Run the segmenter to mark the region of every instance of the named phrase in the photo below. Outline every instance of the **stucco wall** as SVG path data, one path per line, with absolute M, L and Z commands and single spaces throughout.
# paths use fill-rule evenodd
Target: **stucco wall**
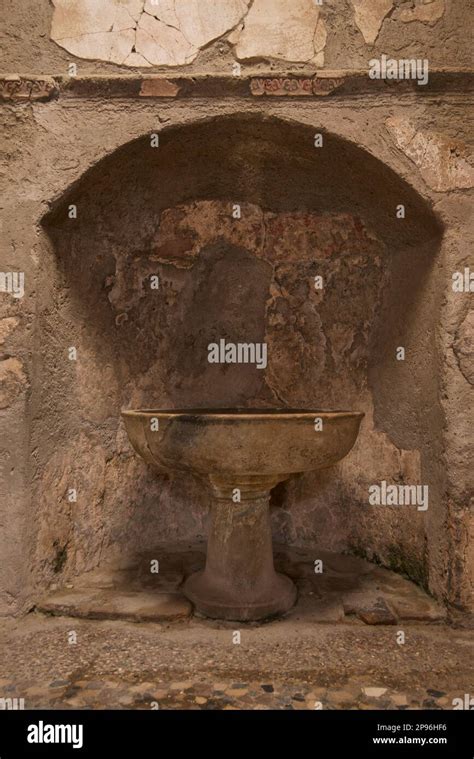
M 429 57 L 431 67 L 470 65 L 470 39 L 467 33 L 466 16 L 469 12 L 469 0 L 321 0 L 244 0 L 156 0 L 103 0 L 99 3 L 89 0 L 25 0 L 21 3 L 5 0 L 6 41 L 0 60 L 0 70 L 66 74 L 69 62 L 76 62 L 79 74 L 153 69 L 167 71 L 178 66 L 190 73 L 217 71 L 230 73 L 235 62 L 250 70 L 268 70 L 269 60 L 273 71 L 285 71 L 290 63 L 295 70 L 306 65 L 328 68 L 366 68 L 368 58 L 395 54 L 399 57 Z
M 352 455 L 335 471 L 295 480 L 274 492 L 274 534 L 284 540 L 358 552 L 410 575 L 439 597 L 466 608 L 472 607 L 473 559 L 468 537 L 472 526 L 472 294 L 452 290 L 452 274 L 470 265 L 469 208 L 472 180 L 465 109 L 469 95 L 454 88 L 441 93 L 378 91 L 372 95 L 297 99 L 242 96 L 183 99 L 108 97 L 106 86 L 101 96 L 64 94 L 45 102 L 7 99 L 1 110 L 5 122 L 1 270 L 25 273 L 25 295 L 21 300 L 0 292 L 1 494 L 1 613 L 16 613 L 29 608 L 48 581 L 70 577 L 114 552 L 125 553 L 167 537 L 192 537 L 205 531 L 207 496 L 199 482 L 157 479 L 131 452 L 117 416 L 121 404 L 202 405 L 237 403 L 347 405 L 366 410 L 363 433 Z M 296 320 L 281 333 L 281 344 L 263 378 L 252 376 L 214 384 L 185 350 L 186 318 L 194 323 L 215 275 L 205 267 L 206 249 L 214 262 L 220 259 L 214 243 L 192 230 L 196 246 L 185 268 L 176 264 L 170 251 L 190 244 L 191 217 L 203 215 L 202 201 L 215 203 L 211 230 L 220 228 L 228 203 L 242 203 L 244 220 L 269 214 L 300 240 L 281 239 L 279 288 L 269 287 L 272 263 L 258 257 L 252 235 L 224 237 L 225 246 L 236 245 L 237 260 L 249 263 L 257 306 L 242 318 L 238 296 L 229 323 L 276 329 L 281 306 Z M 462 19 L 463 3 L 449 3 L 436 23 L 399 20 L 401 9 L 387 13 L 374 48 L 364 41 L 349 2 L 319 10 L 328 31 L 323 67 L 366 66 L 369 58 L 398 49 L 429 57 L 430 65 L 461 65 L 466 59 Z M 80 73 L 125 71 L 115 64 L 76 58 L 49 39 L 53 5 L 23 2 L 20 9 L 11 3 L 2 70 L 24 74 L 67 74 L 67 62 L 76 61 Z M 316 302 L 307 282 L 326 248 L 318 239 L 315 254 L 291 259 L 303 236 L 300 213 L 329 220 L 328 235 L 339 238 L 324 274 L 329 278 L 346 249 L 339 214 L 348 214 L 368 236 L 348 301 Z M 411 507 L 368 507 L 366 486 L 381 479 L 429 484 L 430 506 L 424 514 Z M 230 70 L 236 54 L 233 45 L 221 40 L 211 43 L 184 68 L 188 74 Z M 134 285 L 155 265 L 161 278 L 159 317 L 154 323 Z M 258 57 L 242 64 L 250 71 L 295 72 L 307 64 Z M 76 200 L 79 211 L 75 233 L 69 233 L 59 213 Z M 305 310 L 316 339 L 313 344 L 298 321 Z M 149 157 L 149 135 L 160 131 L 160 149 Z M 405 220 L 394 217 L 397 203 L 407 204 Z M 314 133 L 325 135 L 325 148 L 314 148 Z M 162 209 L 168 209 L 168 233 L 160 227 Z M 405 346 L 405 362 L 395 361 L 395 348 Z M 68 347 L 78 347 L 78 361 L 69 362 Z M 77 503 L 67 501 L 68 488 L 77 488 Z M 182 292 L 189 292 L 189 309 L 182 310 Z M 161 352 L 156 363 L 149 357 L 155 343 Z M 291 357 L 301 370 L 293 383 Z M 362 308 L 365 326 L 356 340 Z M 115 150 L 135 139 L 139 141 L 114 155 Z M 157 254 L 161 234 L 167 244 Z

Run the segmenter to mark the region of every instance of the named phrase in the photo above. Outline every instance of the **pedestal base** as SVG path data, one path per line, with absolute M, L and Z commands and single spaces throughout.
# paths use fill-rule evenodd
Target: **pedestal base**
M 217 619 L 241 621 L 257 621 L 276 615 L 283 614 L 293 606 L 296 600 L 297 592 L 295 585 L 287 576 L 275 572 L 274 577 L 268 588 L 268 595 L 258 600 L 249 601 L 243 592 L 239 598 L 238 592 L 227 591 L 219 589 L 204 570 L 190 576 L 184 586 L 184 592 L 187 597 L 194 605 L 196 611 L 204 616 Z
M 215 496 L 213 500 L 205 569 L 189 577 L 184 586 L 185 595 L 193 602 L 197 611 L 203 615 L 214 618 L 241 621 L 259 620 L 286 612 L 295 602 L 297 594 L 296 588 L 289 578 L 275 572 L 273 561 L 272 542 L 269 511 L 270 488 L 283 478 L 250 476 L 239 483 L 231 483 L 227 480 L 211 478 Z

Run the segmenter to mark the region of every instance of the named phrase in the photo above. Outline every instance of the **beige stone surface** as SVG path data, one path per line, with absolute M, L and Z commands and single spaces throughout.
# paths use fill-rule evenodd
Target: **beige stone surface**
M 454 350 L 460 370 L 467 381 L 474 386 L 474 310 L 470 310 L 461 324 L 458 329 L 454 343 Z
M 115 0 L 105 0 L 99 4 L 94 0 L 54 0 L 55 11 L 52 22 L 51 38 L 76 56 L 89 59 L 100 59 L 121 64 L 125 61 L 135 42 L 135 30 L 136 21 L 141 11 L 142 4 L 141 0 L 126 0 L 122 3 Z
M 133 67 L 149 67 L 152 65 L 146 59 L 143 55 L 135 52 L 131 52 L 124 60 L 123 65 Z
M 371 698 L 379 698 L 384 695 L 387 691 L 387 689 L 386 688 L 374 687 L 366 687 L 362 689 L 364 694 L 368 697 Z
M 180 31 L 147 14 L 143 14 L 138 22 L 136 34 L 136 51 L 146 59 L 151 65 L 183 65 L 191 62 L 196 56 L 198 51 L 195 46 L 190 43 Z
M 413 121 L 404 117 L 393 116 L 386 120 L 386 126 L 397 145 L 417 166 L 426 183 L 434 190 L 440 192 L 458 189 L 466 189 L 474 186 L 474 165 L 465 145 L 440 133 L 417 127 Z
M 60 447 L 50 459 L 43 473 L 44 490 L 40 496 L 39 509 L 41 516 L 33 561 L 38 577 L 50 583 L 71 563 L 78 571 L 86 571 L 96 565 L 94 559 L 98 546 L 102 541 L 102 530 L 100 513 L 104 495 L 104 482 L 106 465 L 104 449 L 98 443 L 96 438 L 82 434 L 77 438 L 69 441 L 67 445 Z M 70 501 L 69 490 L 76 489 L 77 501 Z
M 97 591 L 80 588 L 66 592 L 60 591 L 39 602 L 37 606 L 39 610 L 50 614 L 95 619 L 109 619 L 156 622 L 181 619 L 191 615 L 191 605 L 181 594 L 140 591 Z
M 367 44 L 373 44 L 377 38 L 385 18 L 394 6 L 393 0 L 351 0 L 354 11 L 354 15 L 355 23 L 362 33 L 364 39 Z
M 118 32 L 95 33 L 82 35 L 78 37 L 64 38 L 58 41 L 72 53 L 78 57 L 89 59 L 100 59 L 115 63 L 122 64 L 127 57 L 135 40 L 135 32 L 129 29 Z
M 444 14 L 446 7 L 445 0 L 415 0 L 415 4 L 411 3 L 406 5 L 406 8 L 403 4 L 396 15 L 397 20 L 407 23 L 415 21 L 419 21 L 424 23 L 433 24 L 440 20 Z
M 118 403 L 120 403 L 120 384 L 113 365 L 106 361 L 101 360 L 93 349 L 89 340 L 85 339 L 78 347 L 78 358 L 75 364 L 75 374 L 76 380 L 75 387 L 83 418 L 95 424 L 103 423 L 109 417 L 113 417 Z
M 250 0 L 222 0 L 217 4 L 211 0 L 145 0 L 84 0 L 54 0 L 55 11 L 52 19 L 51 38 L 68 51 L 81 58 L 102 60 L 128 66 L 179 66 L 192 63 L 200 49 L 232 29 L 241 19 L 247 11 Z
M 326 28 L 318 7 L 312 0 L 294 0 L 290 3 L 285 0 L 255 0 L 246 18 L 235 48 L 237 57 L 241 60 L 257 58 L 272 58 L 297 62 L 317 62 L 320 66 L 324 59 L 316 57 L 324 50 L 327 36 Z
M 407 620 L 439 621 L 445 618 L 445 611 L 436 604 L 433 600 L 428 597 L 422 598 L 420 593 L 419 597 L 398 598 L 394 597 L 391 601 L 394 609 L 400 619 Z
M 12 404 L 20 394 L 26 385 L 27 381 L 22 361 L 14 356 L 0 360 L 0 409 L 6 408 Z
M 143 5 L 142 0 L 102 0 L 98 2 L 94 0 L 52 0 L 55 10 L 52 21 L 51 37 L 57 41 L 66 38 L 76 38 L 83 35 L 90 34 L 106 33 L 111 31 L 115 32 L 133 27 L 141 12 Z
M 0 318 L 0 345 L 3 345 L 9 336 L 19 325 L 20 321 L 19 317 L 12 316 L 8 317 Z
M 81 55 L 80 36 L 90 35 L 92 48 L 82 47 L 89 58 L 78 63 L 79 73 L 113 73 L 115 66 L 148 68 L 152 65 L 132 46 L 125 59 L 112 61 L 108 36 L 133 28 L 144 13 L 182 34 L 200 53 L 186 66 L 191 73 L 231 72 L 235 61 L 234 46 L 246 24 L 250 3 L 246 0 L 155 0 L 122 0 L 61 0 L 39 3 L 30 1 L 14 4 L 5 17 L 5 43 L 0 51 L 0 70 L 7 72 L 32 72 L 40 74 L 65 73 L 71 55 Z M 454 0 L 448 5 L 445 0 L 392 0 L 391 4 L 385 0 L 364 0 L 358 7 L 359 24 L 367 35 L 374 37 L 383 33 L 383 52 L 392 57 L 418 58 L 421 50 L 430 62 L 430 69 L 445 65 L 449 67 L 468 66 L 472 58 L 469 35 L 465 33 L 465 21 L 471 11 L 470 0 Z M 316 53 L 314 65 L 337 69 L 365 69 L 367 65 L 367 43 L 356 22 L 354 5 L 349 2 L 317 4 L 316 0 L 308 0 L 306 7 L 312 2 L 324 20 L 318 26 L 317 36 L 328 31 L 324 53 Z M 286 58 L 272 58 L 272 74 L 285 74 Z M 245 59 L 245 68 L 264 73 L 265 62 L 257 59 Z M 300 2 L 285 0 L 288 8 L 300 16 Z M 301 38 L 309 36 L 309 29 L 303 29 Z M 93 34 L 105 34 L 94 42 Z M 385 15 L 381 33 L 380 25 Z
M 145 97 L 175 97 L 179 91 L 179 86 L 173 82 L 166 79 L 158 78 L 149 78 L 143 80 L 140 90 L 140 96 Z
M 157 17 L 167 24 L 181 30 L 182 35 L 197 49 L 220 37 L 234 27 L 242 18 L 248 10 L 250 0 L 209 0 L 160 0 L 155 4 L 148 0 L 145 4 L 145 11 Z

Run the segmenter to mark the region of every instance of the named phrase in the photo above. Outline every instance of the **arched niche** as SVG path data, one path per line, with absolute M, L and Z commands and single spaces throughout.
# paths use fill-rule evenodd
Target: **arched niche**
M 430 516 L 367 510 L 367 485 L 381 479 L 406 480 L 435 477 L 432 455 L 438 456 L 442 420 L 438 404 L 436 344 L 430 339 L 439 299 L 435 262 L 443 228 L 427 202 L 384 162 L 339 136 L 289 120 L 234 114 L 161 129 L 157 148 L 149 133 L 126 144 L 98 162 L 53 203 L 43 221 L 54 250 L 48 271 L 52 305 L 40 316 L 42 385 L 56 400 L 50 408 L 55 436 L 38 427 L 48 459 L 63 440 L 71 458 L 91 460 L 99 449 L 101 465 L 89 478 L 97 483 L 96 509 L 73 517 L 80 522 L 72 528 L 65 515 L 59 536 L 54 537 L 55 509 L 49 506 L 40 553 L 67 541 L 71 553 L 64 566 L 72 572 L 91 567 L 113 546 L 132 552 L 169 536 L 191 537 L 204 530 L 206 495 L 199 483 L 163 483 L 133 459 L 120 426 L 121 406 L 169 406 L 296 405 L 365 410 L 365 426 L 353 455 L 337 469 L 297 480 L 275 496 L 274 524 L 277 537 L 296 542 L 313 542 L 334 550 L 354 550 L 404 572 L 426 585 L 430 582 L 427 549 Z M 218 338 L 269 343 L 269 367 L 214 365 L 207 363 L 206 345 Z M 79 360 L 58 370 L 57 346 L 77 346 Z M 405 346 L 410 354 L 404 365 L 395 358 L 396 347 Z M 85 556 L 81 555 L 80 540 L 86 534 L 91 539 Z M 150 277 L 157 275 L 160 288 L 151 290 Z M 314 288 L 317 275 L 323 276 L 323 291 Z M 322 147 L 315 146 L 315 133 L 322 134 Z M 49 560 L 38 562 L 47 574 Z

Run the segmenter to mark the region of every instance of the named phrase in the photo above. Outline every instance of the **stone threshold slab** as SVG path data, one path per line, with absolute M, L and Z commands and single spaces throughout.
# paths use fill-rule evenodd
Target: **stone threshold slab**
M 141 591 L 105 590 L 86 589 L 82 588 L 68 591 L 60 591 L 37 603 L 36 610 L 46 614 L 57 616 L 65 616 L 103 620 L 118 620 L 138 622 L 164 622 L 177 621 L 190 616 L 192 609 L 190 602 L 180 593 L 161 593 Z
M 383 568 L 356 557 L 317 550 L 316 554 L 312 551 L 278 545 L 274 556 L 275 568 L 293 579 L 298 589 L 297 602 L 281 619 L 313 624 L 362 622 L 367 625 L 394 625 L 399 622 L 438 623 L 446 620 L 446 610 L 411 581 Z M 160 547 L 149 553 L 99 567 L 75 578 L 74 586 L 51 587 L 49 593 L 36 604 L 36 611 L 52 615 L 97 619 L 125 620 L 135 622 L 175 622 L 191 616 L 193 612 L 192 605 L 180 590 L 184 578 L 203 567 L 205 558 L 199 545 L 182 550 Z M 160 570 L 158 574 L 150 573 L 150 559 L 160 555 Z M 314 554 L 320 558 L 324 571 L 316 575 L 314 568 Z
M 370 79 L 367 70 L 330 70 L 311 72 L 262 73 L 238 76 L 213 74 L 180 76 L 146 75 L 89 75 L 73 77 L 20 74 L 0 74 L 0 102 L 13 102 L 47 101 L 59 98 L 99 98 L 109 99 L 124 98 L 137 99 L 154 98 L 170 100 L 196 98 L 239 98 L 260 99 L 268 97 L 282 99 L 302 99 L 326 97 L 377 96 L 412 94 L 419 96 L 442 93 L 466 93 L 474 91 L 474 81 L 473 72 L 467 69 L 434 69 L 429 71 L 429 82 L 425 85 L 418 85 L 416 81 L 404 79 Z

